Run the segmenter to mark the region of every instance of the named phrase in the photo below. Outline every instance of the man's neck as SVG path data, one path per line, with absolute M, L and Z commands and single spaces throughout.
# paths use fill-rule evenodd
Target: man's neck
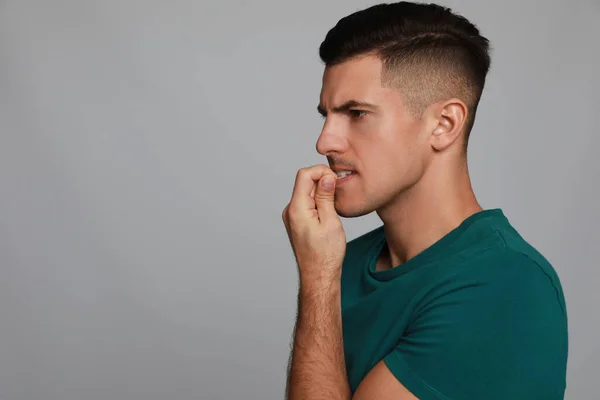
M 405 262 L 425 250 L 461 224 L 468 217 L 482 210 L 474 195 L 465 161 L 463 165 L 452 168 L 440 165 L 436 168 L 433 164 L 417 184 L 398 197 L 394 202 L 377 212 L 383 222 L 389 254 L 383 254 L 378 267 L 383 269 L 395 267 Z

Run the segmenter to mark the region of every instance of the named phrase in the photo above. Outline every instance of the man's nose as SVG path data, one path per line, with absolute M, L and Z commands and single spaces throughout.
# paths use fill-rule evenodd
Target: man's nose
M 343 134 L 338 130 L 334 130 L 335 126 L 326 122 L 318 139 L 316 145 L 316 149 L 318 153 L 322 155 L 327 156 L 333 153 L 343 153 L 346 149 L 347 141 Z

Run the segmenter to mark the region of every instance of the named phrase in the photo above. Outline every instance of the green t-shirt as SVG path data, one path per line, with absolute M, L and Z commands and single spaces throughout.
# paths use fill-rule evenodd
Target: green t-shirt
M 382 360 L 403 385 L 420 399 L 481 400 L 509 399 L 550 400 L 564 399 L 568 346 L 567 315 L 563 292 L 558 276 L 549 262 L 519 235 L 499 208 L 479 212 L 464 220 L 462 224 L 424 251 L 395 268 L 379 271 L 375 269 L 377 258 L 386 245 L 383 225 L 349 242 L 342 270 L 342 301 L 343 335 L 348 379 L 353 393 L 372 367 Z

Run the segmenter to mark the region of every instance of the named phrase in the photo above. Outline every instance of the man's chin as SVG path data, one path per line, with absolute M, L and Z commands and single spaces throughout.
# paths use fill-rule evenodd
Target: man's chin
M 339 204 L 336 202 L 335 208 L 337 213 L 340 217 L 349 218 L 354 218 L 366 215 L 370 213 L 371 211 L 363 209 L 362 207 L 358 207 L 357 205 Z

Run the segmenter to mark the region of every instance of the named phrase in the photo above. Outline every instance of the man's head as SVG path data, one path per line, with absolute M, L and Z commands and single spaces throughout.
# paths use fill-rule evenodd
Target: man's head
M 377 5 L 344 17 L 328 33 L 320 48 L 320 58 L 326 64 L 318 111 L 327 118 L 317 144 L 317 151 L 328 157 L 331 167 L 355 170 L 356 174 L 338 182 L 336 207 L 340 215 L 348 217 L 359 216 L 384 207 L 416 185 L 431 166 L 443 163 L 457 165 L 459 159 L 466 163 L 466 147 L 490 63 L 488 40 L 480 35 L 478 29 L 466 19 L 453 13 L 450 9 L 435 4 L 399 3 Z

